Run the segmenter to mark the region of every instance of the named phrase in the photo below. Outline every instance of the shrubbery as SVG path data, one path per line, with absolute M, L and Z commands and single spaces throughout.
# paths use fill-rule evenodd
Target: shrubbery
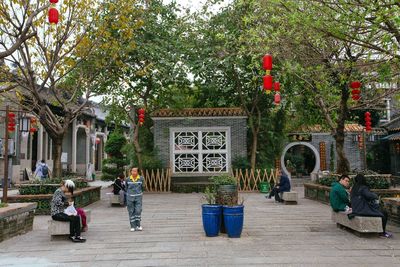
M 126 143 L 126 139 L 122 133 L 118 131 L 114 131 L 116 132 L 111 133 L 105 145 L 105 151 L 109 156 L 109 158 L 103 160 L 102 175 L 101 180 L 115 180 L 118 175 L 124 171 L 124 166 L 127 165 L 127 161 L 122 151 Z
M 378 173 L 377 176 L 374 176 L 366 177 L 366 181 L 369 188 L 372 189 L 388 189 L 390 185 L 386 177 L 381 176 L 380 177 Z M 317 183 L 326 186 L 331 186 L 333 182 L 338 181 L 339 177 L 337 176 L 326 176 L 328 177 L 324 177 L 317 180 Z M 351 178 L 350 181 L 350 186 L 352 186 L 354 182 L 353 178 Z
M 86 182 L 84 178 L 72 178 L 64 177 L 63 179 L 59 178 L 53 179 L 47 179 L 40 181 L 32 181 L 27 184 L 20 185 L 19 192 L 22 195 L 27 195 L 48 194 L 53 194 L 57 188 L 59 188 L 62 180 L 70 179 L 75 182 L 76 189 L 78 189 L 88 187 L 88 183 Z

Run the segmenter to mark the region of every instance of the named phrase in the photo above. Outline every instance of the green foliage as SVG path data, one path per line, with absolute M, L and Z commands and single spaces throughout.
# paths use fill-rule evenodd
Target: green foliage
M 22 184 L 19 189 L 19 194 L 22 195 L 27 195 L 48 194 L 53 194 L 55 190 L 57 190 L 60 186 L 62 180 L 70 179 L 75 182 L 76 189 L 78 189 L 88 187 L 88 183 L 82 178 L 65 178 L 64 176 L 64 179 L 57 178 L 53 179 L 47 179 L 39 181 L 31 181 L 27 184 Z
M 216 198 L 216 194 L 215 190 L 211 189 L 209 188 L 211 187 L 206 187 L 205 192 L 204 190 L 204 195 L 203 197 L 207 204 L 215 204 Z
M 105 145 L 105 152 L 111 156 L 112 157 L 122 158 L 122 153 L 121 151 L 124 146 L 126 143 L 126 139 L 123 134 L 119 131 L 114 131 L 114 132 L 110 134 Z
M 0 208 L 3 208 L 8 206 L 8 204 L 6 203 L 0 203 Z
M 237 179 L 234 177 L 228 174 L 222 174 L 218 176 L 214 176 L 208 179 L 212 182 L 215 187 L 217 187 L 220 185 L 237 185 Z
M 123 149 L 126 144 L 126 139 L 123 134 L 119 131 L 115 131 L 110 134 L 105 145 L 105 150 L 109 155 L 111 157 L 103 160 L 102 175 L 102 180 L 114 180 L 118 175 L 124 171 L 124 166 L 127 165 L 127 160 L 123 153 Z
M 377 175 L 378 176 L 370 176 L 366 177 L 366 181 L 367 185 L 370 189 L 387 189 L 390 187 L 390 183 L 388 181 L 386 177 L 381 176 Z M 318 183 L 325 186 L 331 186 L 333 182 L 338 182 L 338 177 L 336 176 L 328 176 L 318 179 L 317 183 Z M 350 181 L 350 186 L 353 186 L 354 182 L 353 178 L 351 178 Z
M 237 157 L 235 157 L 232 161 L 232 168 L 235 169 L 250 169 L 251 166 L 249 161 L 248 161 L 247 157 L 243 157 L 239 156 Z

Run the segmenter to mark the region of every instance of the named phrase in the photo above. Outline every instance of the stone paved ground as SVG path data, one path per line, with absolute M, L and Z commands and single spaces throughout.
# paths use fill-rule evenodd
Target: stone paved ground
M 0 243 L 0 266 L 181 266 L 396 266 L 400 266 L 400 228 L 388 227 L 396 236 L 391 239 L 382 239 L 376 236 L 360 238 L 346 231 L 338 229 L 330 220 L 330 210 L 328 206 L 317 202 L 300 198 L 299 205 L 288 206 L 277 204 L 258 193 L 243 194 L 245 201 L 245 224 L 241 239 L 230 239 L 225 236 L 206 238 L 203 232 L 201 220 L 201 194 L 148 194 L 144 195 L 143 232 L 130 232 L 126 208 L 110 207 L 103 189 L 102 200 L 90 206 L 92 213 L 92 221 L 89 226 L 89 232 L 83 234 L 87 239 L 87 243 L 73 243 L 65 239 L 51 241 L 47 233 L 47 224 L 48 216 L 35 216 L 33 232 Z M 298 192 L 302 193 L 302 188 L 297 188 Z

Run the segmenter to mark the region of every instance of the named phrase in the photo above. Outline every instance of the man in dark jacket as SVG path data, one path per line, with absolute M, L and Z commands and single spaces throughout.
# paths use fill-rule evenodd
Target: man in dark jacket
M 125 178 L 124 174 L 120 174 L 116 180 L 114 182 L 113 187 L 113 191 L 114 195 L 119 195 L 119 201 L 121 206 L 124 206 L 126 203 L 126 198 L 125 193 L 126 191 Z
M 348 175 L 343 175 L 339 178 L 339 182 L 336 182 L 332 183 L 332 186 L 330 194 L 330 204 L 333 210 L 333 211 L 337 212 L 342 211 L 350 211 L 350 203 L 349 196 L 346 190 L 346 188 L 348 188 L 350 183 L 350 179 Z
M 274 187 L 271 191 L 268 197 L 267 195 L 268 200 L 269 199 L 273 196 L 275 196 L 275 201 L 278 202 L 283 202 L 283 201 L 280 197 L 280 193 L 286 192 L 290 192 L 291 188 L 290 182 L 289 178 L 285 175 L 282 174 L 281 170 L 279 170 L 278 175 L 280 175 L 280 182 L 276 185 Z

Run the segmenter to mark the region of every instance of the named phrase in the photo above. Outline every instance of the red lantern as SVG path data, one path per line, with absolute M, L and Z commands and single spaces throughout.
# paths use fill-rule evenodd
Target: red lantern
M 52 24 L 57 24 L 59 20 L 59 14 L 57 9 L 55 8 L 50 8 L 48 13 L 49 19 L 49 23 Z
M 145 110 L 142 108 L 141 107 L 138 111 L 138 115 L 139 113 L 138 118 L 139 118 L 138 121 L 140 126 L 142 126 L 144 123 L 145 114 Z
M 279 105 L 281 100 L 280 94 L 278 92 L 276 95 L 275 93 L 274 99 L 274 103 L 275 105 Z
M 97 137 L 95 141 L 96 144 L 100 144 L 101 143 L 101 139 Z
M 352 83 L 351 81 L 350 87 L 353 89 L 357 89 L 361 87 L 361 82 L 357 81 L 353 81 Z
M 368 133 L 369 132 L 372 130 L 371 116 L 370 118 L 371 114 L 371 113 L 367 111 L 366 113 L 365 111 L 365 129 Z
M 268 54 L 266 54 L 263 58 L 263 69 L 266 70 L 272 70 L 272 56 Z
M 352 98 L 354 101 L 358 101 L 361 97 L 361 90 L 359 88 L 361 87 L 361 83 L 359 81 L 355 81 L 351 83 L 350 86 L 352 88 L 351 92 L 352 96 Z
M 263 86 L 264 90 L 270 91 L 272 89 L 273 81 L 273 77 L 270 75 L 266 75 L 264 76 L 263 77 Z
M 54 4 L 58 3 L 58 0 L 50 0 L 50 3 Z
M 280 83 L 278 82 L 274 82 L 274 90 L 275 92 L 279 92 L 280 90 Z
M 15 125 L 16 127 L 15 120 L 15 114 L 13 113 L 8 113 L 8 123 L 7 127 L 9 132 L 11 132 L 15 131 Z
M 33 134 L 34 133 L 38 130 L 35 128 L 30 128 L 29 132 Z

